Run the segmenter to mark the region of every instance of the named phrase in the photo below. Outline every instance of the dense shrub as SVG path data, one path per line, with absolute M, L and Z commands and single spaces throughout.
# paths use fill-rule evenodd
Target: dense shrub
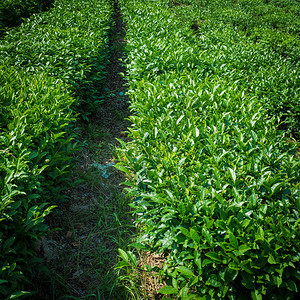
M 188 16 L 191 22 L 198 17 L 198 11 L 187 5 L 175 5 L 171 10 L 169 1 L 125 1 L 120 1 L 127 30 L 127 66 L 131 107 L 136 113 L 130 118 L 133 126 L 129 129 L 132 141 L 123 145 L 123 161 L 117 166 L 122 170 L 136 174 L 132 182 L 128 182 L 138 223 L 142 229 L 141 235 L 134 247 L 165 253 L 166 262 L 159 272 L 168 284 L 159 291 L 163 294 L 172 294 L 182 299 L 295 299 L 300 287 L 299 258 L 300 243 L 299 228 L 299 208 L 300 185 L 298 144 L 287 139 L 284 131 L 279 131 L 276 127 L 277 116 L 272 115 L 268 106 L 283 90 L 291 96 L 291 107 L 298 106 L 299 90 L 297 83 L 299 71 L 292 62 L 282 60 L 280 54 L 263 45 L 251 44 L 247 36 L 236 31 L 229 25 L 223 23 L 203 24 L 198 35 L 182 19 Z M 264 78 L 259 85 L 258 78 Z
M 214 69 L 222 76 L 227 76 L 227 69 L 222 70 L 221 66 L 228 61 L 232 62 L 231 71 L 234 75 L 230 74 L 233 81 L 240 81 L 243 85 L 248 84 L 248 91 L 254 93 L 265 102 L 264 107 L 268 110 L 270 115 L 279 117 L 278 123 L 281 129 L 292 132 L 294 136 L 299 138 L 300 124 L 299 81 L 299 62 L 300 54 L 299 33 L 296 29 L 299 25 L 300 20 L 299 15 L 300 7 L 299 2 L 291 0 L 287 1 L 254 1 L 243 0 L 239 1 L 226 0 L 221 2 L 212 0 L 205 2 L 199 1 L 189 6 L 176 6 L 171 8 L 178 18 L 192 28 L 198 39 L 193 38 L 192 43 L 196 40 L 201 47 L 208 51 L 216 45 L 222 46 L 218 52 L 214 51 L 209 59 Z M 277 19 L 278 28 L 274 28 L 273 24 Z
M 103 100 L 99 95 L 104 76 L 105 63 L 108 56 L 107 39 L 112 9 L 110 1 L 80 0 L 57 0 L 52 10 L 44 13 L 34 15 L 17 28 L 8 32 L 0 47 L 0 60 L 2 64 L 0 68 L 0 236 L 0 298 L 11 299 L 30 294 L 26 288 L 37 262 L 34 245 L 38 238 L 46 233 L 47 228 L 44 223 L 44 219 L 54 207 L 66 198 L 62 192 L 74 184 L 69 180 L 74 163 L 74 153 L 78 148 L 75 139 L 74 122 L 78 114 L 73 108 L 79 108 L 84 103 L 92 108 Z
M 107 1 L 94 1 L 90 0 L 74 1 L 56 0 L 54 9 L 46 13 L 34 16 L 15 31 L 12 31 L 8 34 L 0 47 L 0 59 L 7 62 L 6 64 L 31 73 L 44 72 L 51 76 L 62 80 L 66 89 L 72 93 L 74 97 L 78 98 L 74 105 L 82 112 L 84 117 L 97 106 L 102 101 L 101 88 L 105 75 L 104 69 L 108 59 L 108 31 L 111 21 L 110 17 L 112 10 Z
M 51 203 L 57 203 L 62 196 L 61 189 L 66 187 L 67 174 L 70 172 L 75 146 L 71 143 L 73 135 L 70 130 L 70 124 L 74 118 L 69 108 L 74 99 L 62 89 L 61 84 L 57 84 L 53 79 L 43 75 L 30 76 L 2 66 L 0 70 L 0 80 L 1 84 L 0 93 L 1 124 L 0 135 L 0 148 L 1 156 L 0 160 L 1 180 L 0 239 L 1 243 L 0 256 L 1 267 L 0 272 L 1 276 L 0 295 L 5 296 L 10 296 L 22 291 L 36 262 L 34 255 L 34 244 L 40 235 L 46 233 L 46 227 L 43 223 L 45 217 L 53 207 Z
M 193 1 L 194 5 L 186 6 L 175 6 L 175 8 L 193 10 L 192 16 L 192 20 L 198 21 L 200 26 L 204 22 L 222 22 L 225 26 L 229 26 L 234 30 L 251 37 L 254 43 L 267 42 L 269 47 L 274 51 L 280 53 L 284 58 L 288 57 L 296 63 L 299 59 L 299 51 L 300 5 L 297 0 L 277 1 L 251 0 L 225 0 L 221 2 L 217 0 L 203 1 Z
M 5 31 L 9 28 L 19 26 L 22 22 L 24 18 L 30 17 L 33 13 L 37 13 L 45 10 L 49 8 L 55 0 L 3 0 L 0 4 L 0 37 L 2 37 Z

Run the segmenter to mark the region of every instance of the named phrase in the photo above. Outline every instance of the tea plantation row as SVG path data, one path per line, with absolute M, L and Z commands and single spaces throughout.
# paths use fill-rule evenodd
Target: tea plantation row
M 193 10 L 189 15 L 192 16 L 194 23 L 194 29 L 200 31 L 202 26 L 206 27 L 207 23 L 221 22 L 249 38 L 249 42 L 256 44 L 262 43 L 265 46 L 269 47 L 274 51 L 282 55 L 284 59 L 291 60 L 295 62 L 299 62 L 300 30 L 300 6 L 299 1 L 295 0 L 227 0 L 223 1 L 213 0 L 208 1 L 198 1 L 198 4 L 193 6 Z M 172 6 L 180 11 L 191 10 L 192 6 Z M 196 1 L 185 1 L 188 3 L 192 3 Z
M 300 83 L 299 73 L 300 51 L 300 2 L 293 0 L 280 1 L 274 0 L 267 1 L 259 0 L 227 0 L 223 1 L 212 0 L 208 1 L 184 1 L 195 5 L 170 5 L 176 15 L 183 22 L 192 28 L 201 40 L 205 36 L 205 49 L 210 52 L 210 46 L 216 43 L 226 44 L 231 47 L 227 49 L 221 49 L 217 57 L 213 53 L 212 67 L 223 64 L 224 60 L 232 62 L 232 80 L 240 80 L 247 85 L 249 92 L 254 93 L 265 102 L 264 106 L 270 115 L 279 117 L 280 128 L 293 133 L 299 140 L 300 124 L 300 103 L 299 99 Z M 231 33 L 230 42 L 226 34 L 228 29 Z M 220 70 L 219 75 L 228 76 Z M 208 39 L 212 41 L 210 45 Z
M 99 86 L 105 77 L 105 65 L 108 60 L 108 35 L 111 23 L 112 6 L 109 0 L 57 0 L 50 11 L 32 16 L 18 28 L 10 31 L 1 42 L 0 49 L 0 193 L 0 299 L 13 299 L 30 293 L 24 291 L 33 275 L 33 271 L 38 261 L 35 257 L 34 244 L 39 237 L 45 234 L 47 228 L 43 222 L 54 206 L 64 200 L 63 191 L 72 185 L 70 177 L 74 161 L 74 153 L 77 148 L 76 140 L 75 119 L 79 110 L 86 112 L 82 106 L 90 110 L 101 102 Z
M 127 30 L 126 39 L 128 93 L 131 98 L 132 126 L 129 130 L 132 141 L 122 145 L 122 159 L 117 167 L 125 172 L 134 172 L 135 178 L 127 182 L 128 191 L 134 200 L 132 205 L 142 232 L 134 247 L 164 254 L 167 261 L 159 271 L 167 284 L 159 293 L 186 299 L 296 299 L 300 286 L 299 256 L 300 244 L 300 224 L 299 214 L 300 204 L 299 143 L 287 137 L 286 133 L 278 129 L 278 120 L 285 121 L 284 127 L 292 131 L 299 127 L 299 70 L 297 62 L 284 58 L 265 43 L 253 43 L 248 35 L 239 31 L 225 20 L 214 22 L 209 20 L 212 4 L 223 6 L 231 1 L 211 1 L 119 0 Z M 117 267 L 137 264 L 132 254 L 120 251 L 124 260 Z M 201 13 L 205 14 L 205 22 L 195 31 L 195 20 L 201 21 Z

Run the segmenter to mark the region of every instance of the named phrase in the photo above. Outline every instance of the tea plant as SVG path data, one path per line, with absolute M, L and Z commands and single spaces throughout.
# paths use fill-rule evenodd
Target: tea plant
M 228 0 L 221 3 L 219 1 L 195 2 L 193 6 L 176 6 L 171 8 L 174 12 L 187 26 L 192 28 L 198 38 L 191 39 L 192 45 L 196 42 L 204 50 L 210 51 L 214 48 L 212 55 L 208 55 L 212 68 L 222 76 L 230 76 L 232 80 L 241 82 L 243 86 L 248 85 L 248 91 L 253 93 L 260 98 L 270 115 L 279 117 L 278 123 L 280 128 L 292 133 L 294 137 L 299 138 L 300 123 L 299 84 L 299 30 L 299 3 L 295 1 L 270 1 L 266 2 L 260 1 L 234 1 Z M 227 61 L 231 61 L 230 74 L 227 68 L 222 67 Z M 281 25 L 275 26 L 274 22 Z M 217 52 L 215 47 L 220 47 Z M 240 27 L 243 22 L 247 23 Z
M 23 73 L 2 66 L 0 70 L 1 120 L 0 141 L 1 163 L 1 190 L 0 233 L 1 246 L 0 259 L 2 268 L 0 272 L 1 276 L 0 295 L 5 296 L 19 295 L 19 291 L 28 283 L 27 276 L 32 272 L 32 268 L 36 262 L 34 256 L 34 244 L 39 236 L 46 233 L 46 226 L 42 223 L 45 217 L 62 197 L 61 190 L 67 186 L 66 181 L 71 168 L 72 158 L 76 145 L 72 145 L 72 136 L 70 124 L 74 118 L 68 109 L 74 100 L 57 85 L 53 79 L 41 75 L 29 77 Z
M 132 142 L 122 144 L 122 159 L 116 167 L 128 173 L 132 172 L 136 175 L 132 181 L 127 182 L 135 211 L 137 224 L 141 225 L 142 233 L 135 247 L 165 254 L 166 262 L 159 272 L 167 284 L 159 292 L 166 295 L 171 294 L 181 299 L 270 299 L 295 299 L 300 285 L 299 260 L 299 199 L 300 193 L 298 144 L 287 140 L 284 131 L 279 131 L 276 127 L 277 116 L 272 115 L 266 105 L 272 98 L 277 84 L 296 98 L 299 93 L 297 78 L 298 71 L 293 64 L 282 60 L 279 54 L 262 45 L 255 47 L 247 44 L 249 38 L 238 33 L 229 26 L 222 28 L 223 24 L 204 24 L 205 29 L 196 36 L 193 29 L 181 22 L 183 14 L 193 16 L 192 5 L 176 5 L 171 10 L 169 1 L 120 1 L 127 30 L 127 66 L 131 107 L 135 113 L 130 119 L 133 126 L 129 129 Z M 268 76 L 262 73 L 263 67 L 271 71 L 271 63 L 289 77 L 289 83 L 275 71 L 263 81 L 264 89 L 248 76 Z M 294 100 L 291 105 L 297 111 L 298 102 Z
M 192 20 L 197 22 L 198 26 L 193 27 L 199 31 L 203 23 L 210 22 L 222 23 L 226 26 L 229 25 L 234 30 L 250 37 L 251 40 L 256 43 L 266 43 L 275 51 L 283 55 L 288 56 L 296 63 L 299 59 L 299 2 L 294 0 L 282 1 L 245 0 L 231 0 L 219 1 L 212 0 L 208 1 L 193 1 L 190 6 L 178 5 L 172 5 L 172 1 L 170 6 L 176 10 L 188 10 L 192 8 L 194 17 Z M 199 19 L 197 15 L 201 17 Z
M 14 31 L 10 31 L 0 47 L 0 58 L 7 64 L 30 73 L 43 72 L 51 76 L 63 81 L 65 89 L 71 92 L 78 100 L 73 104 L 86 120 L 89 112 L 93 110 L 103 101 L 100 87 L 105 77 L 105 66 L 108 56 L 108 32 L 111 20 L 112 9 L 108 1 L 102 1 L 82 0 L 72 1 L 58 0 L 52 10 L 46 13 L 35 15 L 27 21 L 23 23 L 21 27 Z
M 0 299 L 11 299 L 32 294 L 26 289 L 38 260 L 35 256 L 35 244 L 39 237 L 45 234 L 47 229 L 44 223 L 45 218 L 57 204 L 66 199 L 62 192 L 73 185 L 70 178 L 74 162 L 74 153 L 78 148 L 74 125 L 77 115 L 74 111 L 74 107 L 79 109 L 84 103 L 91 108 L 100 102 L 98 90 L 103 80 L 106 60 L 108 56 L 107 45 L 111 11 L 111 3 L 107 1 L 80 0 L 68 1 L 55 1 L 53 9 L 45 13 L 32 16 L 18 28 L 10 31 L 0 45 L 0 123 L 0 193 L 1 197 L 0 208 Z

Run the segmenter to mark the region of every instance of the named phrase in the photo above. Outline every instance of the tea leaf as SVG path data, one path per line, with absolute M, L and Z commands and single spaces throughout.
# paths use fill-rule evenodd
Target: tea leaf
M 178 292 L 178 290 L 171 286 L 165 286 L 159 290 L 158 293 L 163 294 L 177 294 Z
M 127 253 L 123 250 L 119 248 L 118 250 L 119 254 L 123 260 L 124 261 L 128 263 L 129 261 L 129 259 Z
M 229 237 L 230 244 L 235 248 L 237 248 L 235 249 L 239 248 L 239 245 L 237 240 L 235 236 L 230 232 Z
M 189 269 L 183 266 L 179 266 L 175 268 L 177 269 L 175 270 L 177 270 L 183 274 L 190 278 L 193 277 L 195 277 L 194 273 Z

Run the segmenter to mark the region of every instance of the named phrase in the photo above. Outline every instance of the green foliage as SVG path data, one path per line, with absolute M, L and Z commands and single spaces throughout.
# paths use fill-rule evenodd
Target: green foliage
M 300 287 L 299 261 L 300 239 L 299 209 L 300 185 L 298 143 L 288 141 L 284 132 L 277 129 L 276 123 L 281 116 L 270 109 L 271 102 L 280 100 L 283 93 L 287 93 L 296 117 L 299 106 L 299 71 L 293 63 L 282 59 L 280 55 L 264 45 L 251 44 L 248 37 L 223 24 L 203 23 L 197 36 L 183 18 L 192 21 L 198 18 L 196 6 L 180 5 L 170 8 L 170 1 L 120 1 L 127 30 L 127 66 L 131 107 L 136 112 L 131 118 L 132 126 L 129 130 L 132 141 L 126 144 L 122 142 L 123 160 L 115 167 L 126 172 L 132 172 L 136 175 L 131 182 L 127 182 L 138 222 L 144 230 L 135 246 L 165 254 L 166 262 L 160 271 L 167 284 L 160 292 L 166 295 L 171 294 L 183 299 L 295 299 Z M 120 252 L 124 264 L 129 260 L 128 254 Z M 203 10 L 208 7 L 203 2 L 198 1 Z M 290 114 L 293 126 L 299 126 Z
M 0 237 L 1 243 L 0 260 L 2 268 L 0 272 L 3 281 L 0 287 L 0 295 L 5 296 L 11 295 L 23 288 L 28 282 L 26 278 L 30 274 L 37 261 L 34 257 L 34 244 L 39 236 L 45 233 L 47 228 L 43 223 L 45 217 L 54 207 L 51 203 L 57 203 L 62 196 L 61 192 L 66 186 L 67 174 L 71 171 L 72 154 L 77 146 L 71 144 L 72 136 L 70 124 L 74 118 L 68 109 L 74 100 L 62 90 L 61 85 L 57 85 L 53 79 L 43 75 L 28 76 L 23 73 L 2 66 L 0 70 L 0 80 L 1 84 L 0 93 L 1 104 L 0 159 L 0 171 L 1 175 L 0 190 L 1 199 L 0 216 Z
M 108 56 L 107 39 L 112 9 L 110 1 L 78 0 L 58 0 L 51 11 L 34 15 L 19 27 L 10 31 L 0 45 L 0 61 L 3 63 L 0 68 L 0 246 L 0 299 L 12 299 L 28 295 L 26 287 L 39 260 L 35 256 L 35 244 L 38 238 L 46 233 L 47 227 L 44 223 L 45 218 L 57 204 L 66 199 L 62 192 L 72 186 L 70 177 L 74 161 L 74 153 L 78 149 L 74 125 L 77 115 L 73 109 L 85 105 L 87 109 L 95 106 L 99 101 L 99 86 L 103 80 L 106 60 Z
M 249 35 L 256 43 L 265 42 L 275 51 L 285 56 L 289 56 L 296 62 L 299 58 L 299 33 L 300 23 L 299 19 L 300 7 L 299 2 L 291 0 L 292 1 L 269 1 L 269 2 L 258 0 L 257 1 L 249 0 L 234 1 L 228 0 L 225 7 L 215 12 L 215 17 L 221 19 L 226 23 L 231 24 L 235 29 L 244 31 L 246 35 Z
M 5 63 L 21 70 L 25 70 L 30 73 L 42 72 L 47 74 L 52 77 L 62 80 L 65 89 L 72 93 L 76 100 L 74 104 L 77 110 L 81 112 L 83 118 L 87 118 L 89 111 L 93 111 L 103 99 L 101 92 L 101 86 L 105 77 L 104 69 L 108 59 L 108 30 L 110 26 L 112 9 L 107 1 L 78 0 L 74 1 L 57 0 L 52 10 L 42 14 L 35 15 L 23 24 L 18 30 L 12 31 L 8 34 L 0 47 L 0 57 Z
M 54 0 L 2 0 L 0 4 L 0 38 L 8 28 L 19 26 L 22 22 L 24 18 L 28 18 L 34 13 L 40 12 L 49 8 L 52 4 Z
M 231 72 L 230 76 L 233 81 L 238 81 L 251 92 L 260 97 L 271 116 L 278 116 L 280 128 L 292 133 L 295 137 L 299 139 L 300 123 L 299 80 L 299 63 L 300 55 L 299 32 L 299 16 L 300 6 L 298 1 L 277 1 L 243 0 L 235 1 L 231 0 L 219 1 L 212 0 L 208 1 L 196 1 L 192 7 L 177 6 L 172 9 L 176 15 L 185 23 L 192 28 L 197 37 L 197 44 L 201 44 L 202 49 L 209 51 L 214 48 L 213 52 L 209 59 L 214 70 L 222 76 L 228 76 L 228 69 L 221 66 L 231 61 Z M 218 52 L 215 47 L 220 47 Z

